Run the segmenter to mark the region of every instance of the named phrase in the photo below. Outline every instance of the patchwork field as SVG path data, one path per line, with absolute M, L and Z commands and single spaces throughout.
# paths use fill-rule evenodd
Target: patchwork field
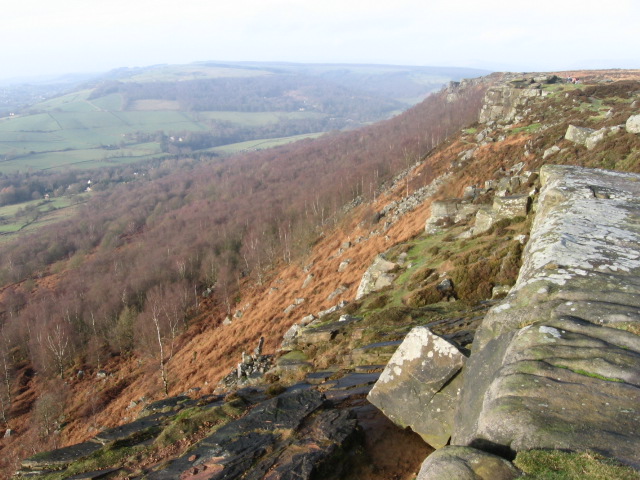
M 428 67 L 407 67 L 376 65 L 310 65 L 254 63 L 200 63 L 188 65 L 164 65 L 142 68 L 117 70 L 71 91 L 9 113 L 0 119 L 0 175 L 20 171 L 68 168 L 92 168 L 165 156 L 207 151 L 225 154 L 254 148 L 255 141 L 263 148 L 331 130 L 350 128 L 395 115 L 450 80 L 476 72 Z

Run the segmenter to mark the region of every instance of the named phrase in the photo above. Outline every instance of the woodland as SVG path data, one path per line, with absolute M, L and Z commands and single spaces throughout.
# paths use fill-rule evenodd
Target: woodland
M 34 376 L 52 381 L 50 392 L 19 407 L 41 412 L 40 442 L 44 442 L 51 430 L 50 411 L 62 389 L 59 382 L 85 368 L 101 368 L 108 358 L 146 355 L 156 359 L 162 370 L 175 352 L 177 338 L 196 314 L 205 296 L 229 314 L 236 304 L 238 284 L 244 280 L 262 284 L 271 266 L 300 261 L 308 248 L 339 220 L 347 204 L 353 205 L 376 196 L 378 189 L 400 171 L 415 163 L 455 132 L 476 120 L 484 92 L 480 84 L 454 100 L 439 92 L 397 117 L 353 131 L 329 133 L 317 140 L 304 140 L 277 148 L 223 158 L 204 154 L 174 157 L 141 164 L 136 176 L 131 166 L 91 172 L 97 190 L 73 218 L 40 229 L 34 233 L 0 245 L 0 409 L 0 420 L 7 423 L 16 412 L 15 399 Z M 19 180 L 2 178 L 4 195 L 28 196 L 72 182 L 84 182 L 83 172 L 49 174 L 22 174 Z M 189 103 L 189 96 L 167 88 L 166 97 Z M 115 84 L 132 99 L 141 97 L 135 88 Z M 378 218 L 372 210 L 361 221 L 376 222 Z

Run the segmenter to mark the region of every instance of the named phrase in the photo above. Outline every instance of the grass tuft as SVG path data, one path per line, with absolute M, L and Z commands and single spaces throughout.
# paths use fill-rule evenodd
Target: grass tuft
M 629 467 L 622 465 L 614 460 L 592 452 L 585 452 L 569 453 L 556 450 L 547 451 L 543 450 L 530 450 L 532 451 L 518 452 L 514 464 L 525 473 L 522 479 L 553 480 L 582 480 L 586 479 L 597 480 L 640 480 L 640 473 Z

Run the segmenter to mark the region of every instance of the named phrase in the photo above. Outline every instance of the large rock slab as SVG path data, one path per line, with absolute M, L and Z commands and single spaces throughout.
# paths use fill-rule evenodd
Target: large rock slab
M 401 345 L 396 351 L 368 396 L 368 400 L 377 407 L 388 417 L 397 424 L 403 427 L 410 426 L 412 430 L 422 436 L 425 441 L 436 448 L 440 448 L 446 444 L 451 434 L 451 426 L 460 387 L 460 380 L 450 381 L 464 365 L 466 358 L 453 344 L 434 334 L 427 327 L 416 327 L 409 332 Z
M 636 115 L 633 115 L 628 118 L 625 125 L 627 132 L 631 133 L 640 134 L 640 114 Z
M 587 140 L 595 131 L 594 129 L 583 127 L 579 127 L 570 124 L 565 134 L 565 139 L 570 141 L 581 145 L 585 145 Z
M 452 442 L 504 453 L 537 448 L 561 448 L 571 450 L 594 450 L 640 469 L 640 337 L 625 330 L 640 322 L 640 175 L 564 166 L 546 166 L 540 171 L 543 185 L 536 217 L 517 282 L 505 300 L 490 310 L 476 334 L 466 372 Z
M 103 447 L 97 443 L 89 442 L 84 443 L 78 444 L 50 451 L 37 454 L 22 461 L 21 466 L 26 469 L 40 470 L 50 468 L 60 468 L 65 467 L 74 462 L 87 457 Z
M 323 469 L 332 468 L 339 472 L 341 462 L 331 462 L 335 455 L 357 435 L 357 422 L 348 411 L 339 411 L 330 408 L 322 394 L 313 390 L 298 390 L 290 393 L 286 393 L 257 405 L 245 416 L 220 428 L 210 436 L 204 439 L 182 457 L 147 476 L 150 480 L 197 479 L 217 480 L 226 479 L 298 479 L 322 478 Z
M 520 476 L 520 472 L 509 462 L 498 456 L 468 447 L 448 446 L 431 454 L 423 463 L 416 480 L 511 480 Z
M 105 445 L 112 442 L 130 439 L 136 437 L 141 437 L 148 438 L 156 435 L 160 433 L 160 428 L 162 421 L 166 416 L 162 414 L 155 414 L 137 420 L 133 422 L 112 428 L 104 430 L 94 437 L 92 441 Z

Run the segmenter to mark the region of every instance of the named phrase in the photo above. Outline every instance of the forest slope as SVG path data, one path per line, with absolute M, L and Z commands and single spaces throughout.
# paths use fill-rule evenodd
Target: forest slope
M 5 377 L 23 386 L 13 386 L 10 425 L 18 435 L 2 442 L 10 465 L 30 450 L 55 446 L 50 436 L 42 436 L 41 421 L 30 430 L 23 430 L 32 407 L 37 407 L 47 391 L 69 392 L 64 398 L 67 423 L 62 427 L 59 446 L 91 438 L 94 426 L 111 426 L 131 417 L 140 407 L 130 405 L 144 396 L 162 396 L 163 388 L 157 364 L 165 364 L 169 395 L 196 388 L 201 395 L 213 392 L 220 377 L 233 367 L 243 351 L 251 350 L 261 335 L 265 337 L 264 351 L 274 352 L 288 328 L 302 317 L 354 297 L 360 278 L 375 255 L 403 242 L 437 242 L 428 246 L 440 272 L 467 271 L 470 258 L 482 262 L 482 255 L 469 255 L 470 244 L 445 236 L 425 240 L 420 237 L 433 198 L 461 197 L 466 187 L 499 180 L 515 168 L 532 171 L 547 162 L 609 167 L 638 172 L 640 144 L 636 135 L 620 130 L 590 151 L 563 138 L 570 122 L 597 128 L 619 125 L 637 110 L 638 81 L 579 85 L 555 83 L 540 88 L 546 92 L 517 107 L 514 119 L 471 126 L 477 116 L 486 86 L 510 84 L 516 77 L 497 75 L 442 92 L 402 116 L 373 127 L 299 145 L 241 157 L 233 165 L 193 166 L 193 174 L 168 175 L 150 182 L 139 191 L 133 185 L 121 211 L 110 213 L 97 205 L 77 224 L 70 224 L 8 249 L 3 274 L 16 284 L 4 290 L 5 358 L 14 362 Z M 160 359 L 153 347 L 153 318 L 162 318 L 177 330 L 162 330 L 170 355 Z M 482 283 L 471 277 L 466 302 L 484 299 L 498 278 L 488 277 Z M 437 193 L 410 207 L 399 208 L 436 178 Z M 54 345 L 67 345 L 58 363 L 55 351 L 28 334 L 46 330 Z M 187 309 L 188 325 L 161 313 L 177 309 Z M 411 167 L 382 190 L 377 185 L 403 167 Z M 101 367 L 113 374 L 106 382 L 96 380 L 94 372 Z M 406 294 L 389 296 L 406 307 L 413 300 Z M 326 353 L 314 363 L 340 361 Z M 491 233 L 499 246 L 505 227 Z M 97 345 L 90 355 L 81 349 L 86 344 Z M 80 369 L 89 373 L 80 378 L 69 374 Z M 339 215 L 344 204 L 350 204 L 348 215 Z M 26 251 L 41 251 L 32 262 Z M 425 157 L 444 137 L 451 137 Z M 312 186 L 303 183 L 309 174 L 314 181 Z M 61 378 L 64 374 L 69 385 L 63 389 Z M 484 251 L 499 250 L 487 244 Z

